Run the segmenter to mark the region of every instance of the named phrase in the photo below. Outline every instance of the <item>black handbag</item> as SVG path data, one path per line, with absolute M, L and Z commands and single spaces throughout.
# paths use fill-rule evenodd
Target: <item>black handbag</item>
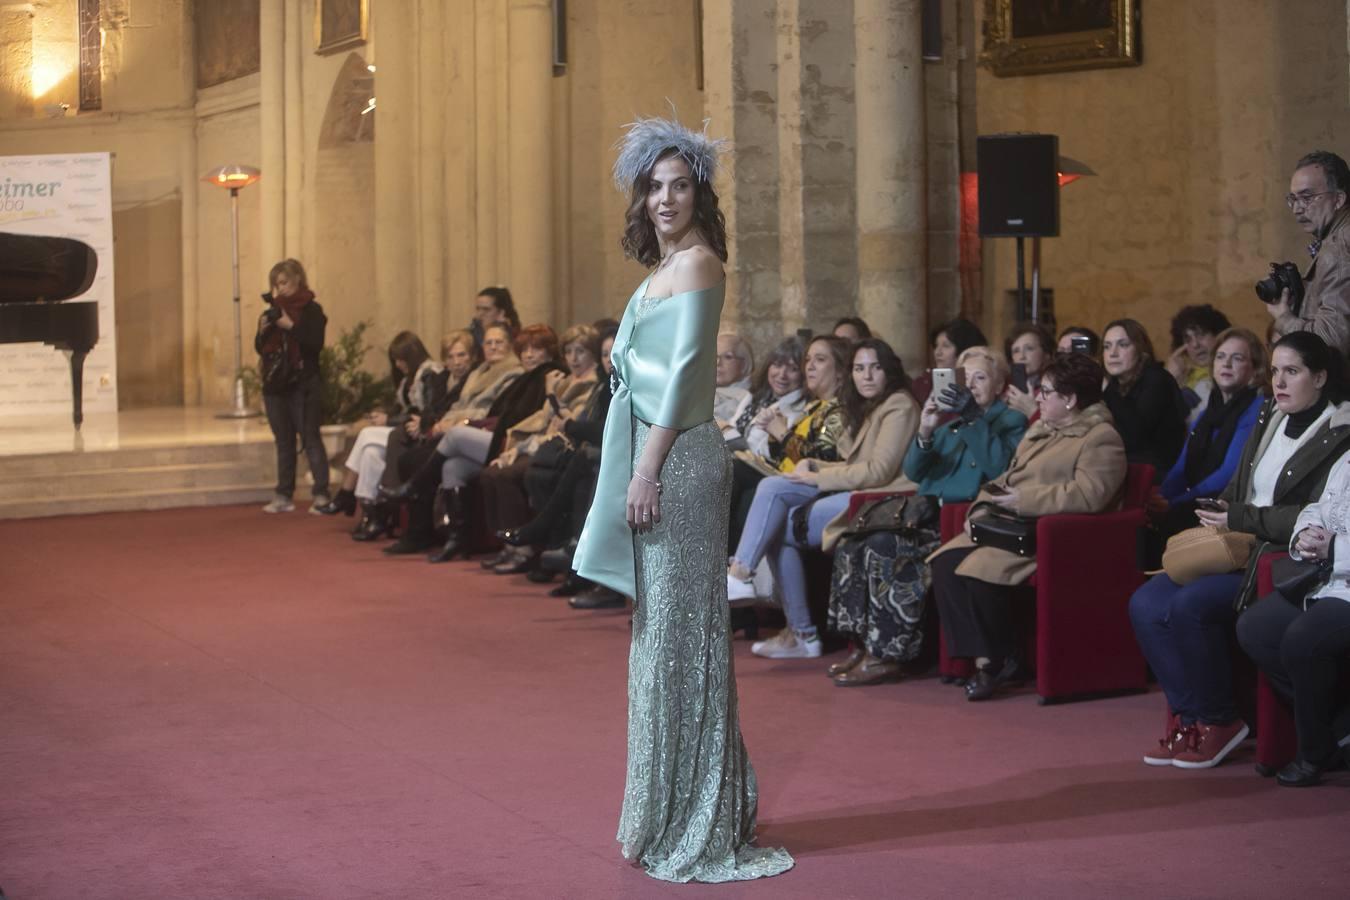
M 1288 601 L 1298 605 L 1303 605 L 1308 597 L 1328 579 L 1330 574 L 1330 565 L 1325 561 L 1296 560 L 1286 556 L 1274 560 L 1271 564 L 1271 575 L 1274 589 Z
M 926 495 L 908 494 L 878 498 L 864 502 L 850 520 L 841 536 L 858 537 L 880 532 L 896 532 L 910 535 L 922 528 L 936 528 L 939 521 L 939 507 L 934 498 Z
M 979 547 L 992 547 L 1004 550 L 1023 557 L 1034 557 L 1036 553 L 1036 521 L 996 510 L 989 509 L 979 516 L 969 518 L 971 540 Z

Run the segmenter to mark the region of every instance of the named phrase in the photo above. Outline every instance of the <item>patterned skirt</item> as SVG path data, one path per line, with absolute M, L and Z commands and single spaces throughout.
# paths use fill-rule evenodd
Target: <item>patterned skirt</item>
M 886 531 L 842 540 L 835 550 L 828 617 L 828 629 L 853 639 L 873 657 L 894 662 L 908 662 L 916 659 L 922 648 L 922 621 L 931 578 L 929 567 L 923 560 L 941 543 L 935 529 L 920 529 L 910 536 Z

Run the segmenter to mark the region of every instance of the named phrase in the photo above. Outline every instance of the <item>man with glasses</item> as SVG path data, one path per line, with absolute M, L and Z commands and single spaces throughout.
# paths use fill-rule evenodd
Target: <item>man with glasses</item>
M 1288 291 L 1283 292 L 1280 302 L 1267 305 L 1280 335 L 1298 331 L 1311 331 L 1345 354 L 1350 355 L 1350 225 L 1350 205 L 1347 201 L 1350 190 L 1350 169 L 1341 157 L 1328 151 L 1314 151 L 1301 158 L 1292 177 L 1286 203 L 1301 228 L 1314 238 L 1308 248 L 1313 261 L 1305 276 L 1305 296 L 1297 317 L 1288 308 Z

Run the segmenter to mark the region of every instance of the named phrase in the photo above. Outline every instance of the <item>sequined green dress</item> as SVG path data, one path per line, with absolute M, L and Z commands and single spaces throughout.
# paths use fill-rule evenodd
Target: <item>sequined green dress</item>
M 578 573 L 635 598 L 629 665 L 628 758 L 626 786 L 618 834 L 625 858 L 640 863 L 652 877 L 669 881 L 725 882 L 777 875 L 794 865 L 786 850 L 753 847 L 757 802 L 756 778 L 741 737 L 729 630 L 725 562 L 732 469 L 720 430 L 712 420 L 716 337 L 723 299 L 723 286 L 664 298 L 645 298 L 645 280 L 628 304 L 613 349 L 615 393 L 607 419 L 598 491 L 575 556 Z M 662 470 L 661 522 L 649 533 L 635 536 L 624 520 L 627 487 L 652 423 L 680 430 Z

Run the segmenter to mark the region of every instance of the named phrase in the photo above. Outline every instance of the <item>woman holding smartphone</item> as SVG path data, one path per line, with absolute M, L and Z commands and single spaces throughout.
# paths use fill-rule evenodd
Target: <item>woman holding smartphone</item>
M 1339 355 L 1312 332 L 1295 332 L 1277 342 L 1272 354 L 1272 400 L 1264 404 L 1229 484 L 1218 499 L 1195 513 L 1201 524 L 1252 535 L 1255 542 L 1245 571 L 1206 575 L 1181 586 L 1165 573 L 1154 576 L 1132 595 L 1129 610 L 1137 640 L 1168 699 L 1169 717 L 1165 735 L 1143 754 L 1145 764 L 1193 769 L 1217 766 L 1250 732 L 1240 717 L 1232 691 L 1229 649 L 1237 614 L 1254 600 L 1255 570 L 1261 554 L 1268 549 L 1288 546 L 1301 510 L 1321 494 L 1333 462 L 1350 448 L 1350 413 Z

